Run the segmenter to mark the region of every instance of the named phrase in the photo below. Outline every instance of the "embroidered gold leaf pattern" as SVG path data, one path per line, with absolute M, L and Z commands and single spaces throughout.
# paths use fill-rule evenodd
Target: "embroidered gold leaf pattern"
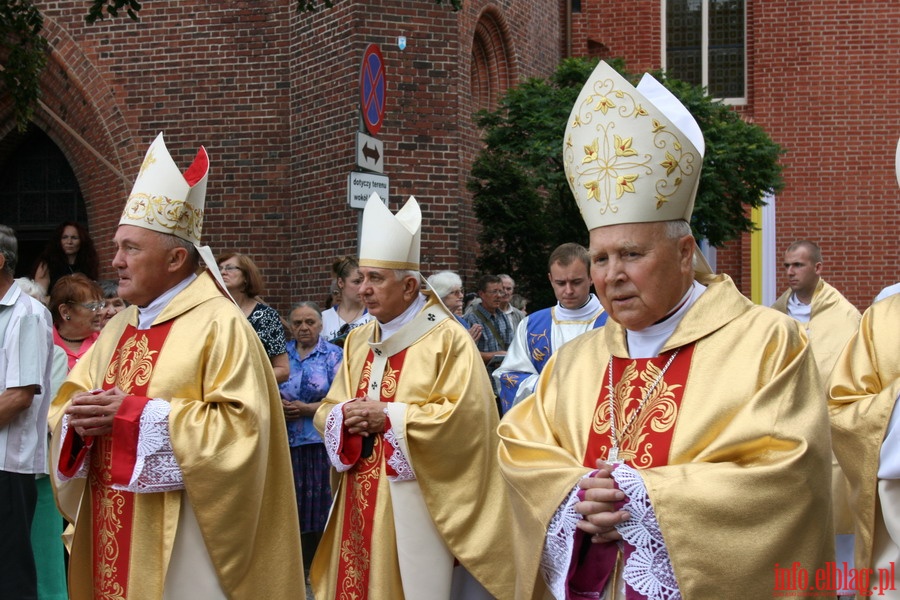
M 396 394 L 399 375 L 399 370 L 392 368 L 392 367 L 389 361 L 385 367 L 385 373 L 382 380 L 381 393 L 384 399 L 392 398 Z
M 111 361 L 104 379 L 105 384 L 115 384 L 128 394 L 135 385 L 142 386 L 149 381 L 153 368 L 153 356 L 158 352 L 149 349 L 149 341 L 146 335 L 138 333 L 123 344 L 119 352 L 117 360 Z
M 622 175 L 616 178 L 616 199 L 620 198 L 625 192 L 634 193 L 635 189 L 633 183 L 638 179 L 638 175 Z
M 614 135 L 614 143 L 616 156 L 623 157 L 634 156 L 638 154 L 632 147 L 633 138 L 623 138 L 618 135 Z
M 174 232 L 183 232 L 195 239 L 199 239 L 202 226 L 203 211 L 184 201 L 159 195 L 138 192 L 131 195 L 123 212 L 123 217 L 135 221 L 143 221 L 149 224 L 160 225 Z
M 597 160 L 598 156 L 598 140 L 595 138 L 592 144 L 584 147 L 585 156 L 582 160 L 582 164 Z
M 666 174 L 669 175 L 677 168 L 679 167 L 678 161 L 671 153 L 667 152 L 665 154 L 665 160 L 659 164 L 666 170 Z
M 651 466 L 652 458 L 644 441 L 651 431 L 659 433 L 666 432 L 674 426 L 678 411 L 673 391 L 683 386 L 679 384 L 667 384 L 663 377 L 647 398 L 642 408 L 640 408 L 642 400 L 660 375 L 661 369 L 649 361 L 642 372 L 637 371 L 637 362 L 633 361 L 626 368 L 622 378 L 616 386 L 615 401 L 616 422 L 627 429 L 617 432 L 620 446 L 619 456 L 622 461 L 631 461 L 637 466 L 644 468 Z M 631 384 L 639 377 L 643 383 L 634 394 L 636 388 Z M 643 450 L 639 458 L 637 450 Z
M 602 96 L 597 103 L 594 108 L 594 110 L 599 110 L 605 115 L 609 109 L 616 107 L 616 104 L 606 96 Z

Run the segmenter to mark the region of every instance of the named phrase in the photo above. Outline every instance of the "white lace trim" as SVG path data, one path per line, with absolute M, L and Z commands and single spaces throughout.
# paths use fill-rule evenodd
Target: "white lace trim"
M 85 478 L 87 475 L 89 467 L 89 460 L 87 460 L 90 450 L 88 450 L 83 459 L 77 471 L 72 477 L 68 477 L 62 474 L 57 465 L 57 477 L 60 482 L 68 481 L 72 479 Z M 65 440 L 68 430 L 69 417 L 66 413 L 62 419 L 60 437 L 61 440 Z
M 409 461 L 402 450 L 400 443 L 392 427 L 384 432 L 384 441 L 393 448 L 393 453 L 386 463 L 398 474 L 395 476 L 388 476 L 389 481 L 398 482 L 415 480 L 416 476 Z M 385 408 L 385 414 L 387 414 L 387 408 Z
M 562 600 L 567 599 L 566 582 L 572 559 L 576 529 L 576 524 L 582 517 L 575 510 L 575 505 L 579 502 L 578 493 L 580 488 L 576 485 L 554 514 L 549 524 L 540 562 L 540 570 L 549 590 L 555 599 Z
M 631 518 L 616 527 L 624 540 L 635 548 L 627 560 L 623 572 L 623 579 L 630 587 L 649 600 L 681 600 L 681 595 L 667 549 L 658 522 L 643 481 L 637 471 L 627 465 L 621 464 L 613 471 L 612 476 L 628 500 L 622 508 L 631 514 Z
M 128 485 L 113 484 L 112 488 L 137 493 L 157 493 L 184 489 L 183 475 L 175 457 L 171 442 L 168 419 L 172 404 L 162 399 L 152 399 L 145 406 L 140 417 L 135 466 Z
M 337 472 L 344 472 L 349 470 L 353 465 L 344 464 L 341 459 L 339 451 L 341 444 L 343 432 L 343 406 L 347 402 L 342 402 L 333 407 L 326 418 L 324 433 L 324 441 L 326 449 L 330 462 Z

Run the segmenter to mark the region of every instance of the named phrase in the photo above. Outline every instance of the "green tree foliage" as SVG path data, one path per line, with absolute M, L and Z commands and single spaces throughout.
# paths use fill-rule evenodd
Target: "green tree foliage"
M 4 91 L 12 95 L 14 117 L 18 129 L 24 132 L 33 115 L 35 105 L 40 95 L 40 75 L 47 62 L 48 44 L 45 38 L 40 35 L 43 25 L 43 17 L 29 0 L 0 0 L 0 56 L 3 60 L 0 72 L 0 94 Z
M 563 60 L 549 80 L 531 79 L 506 91 L 496 111 L 477 113 L 476 124 L 483 129 L 484 147 L 473 164 L 469 188 L 474 194 L 474 211 L 482 227 L 479 239 L 481 250 L 478 265 L 483 272 L 510 273 L 535 309 L 555 303 L 547 278 L 547 257 L 560 243 L 575 242 L 587 245 L 588 235 L 567 182 L 562 161 L 562 148 L 566 121 L 582 87 L 596 65 L 596 60 L 572 58 Z M 746 122 L 729 107 L 708 97 L 702 88 L 655 74 L 685 105 L 700 124 L 707 145 L 692 221 L 693 232 L 717 247 L 753 229 L 746 208 L 761 206 L 763 194 L 783 188 L 779 158 L 783 151 L 760 127 Z M 628 79 L 634 81 L 619 59 L 608 62 Z

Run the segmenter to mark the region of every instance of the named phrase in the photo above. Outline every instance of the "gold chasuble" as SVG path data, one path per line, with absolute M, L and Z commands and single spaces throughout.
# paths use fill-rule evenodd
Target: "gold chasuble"
M 305 594 L 292 473 L 280 401 L 271 367 L 256 333 L 231 301 L 224 297 L 206 272 L 171 300 L 149 330 L 137 330 L 137 307 L 131 307 L 111 320 L 88 352 L 73 369 L 51 406 L 50 423 L 54 429 L 52 470 L 60 511 L 74 526 L 70 559 L 69 590 L 71 599 L 162 598 L 182 511 L 192 509 L 221 590 L 230 598 L 303 598 Z M 153 398 L 170 402 L 168 425 L 172 449 L 183 478 L 184 490 L 135 494 L 112 488 L 112 483 L 128 485 L 135 463 L 139 419 L 144 405 Z M 74 393 L 116 386 L 128 394 L 118 411 L 112 434 L 83 440 L 72 430 L 60 440 L 63 412 Z M 78 469 L 78 461 L 85 455 L 89 465 L 88 476 L 59 481 L 57 467 L 67 477 Z
M 812 297 L 810 320 L 806 323 L 799 323 L 806 331 L 813 352 L 824 388 L 831 376 L 835 363 L 849 340 L 857 333 L 860 320 L 860 312 L 833 287 L 820 278 Z M 853 534 L 853 520 L 855 511 L 850 501 L 849 484 L 840 467 L 836 458 L 832 459 L 832 492 L 835 534 Z M 792 292 L 789 288 L 779 298 L 772 307 L 788 315 L 787 304 Z
M 830 527 L 830 448 L 818 374 L 804 336 L 792 320 L 744 298 L 726 275 L 697 277 L 708 288 L 689 309 L 656 358 L 645 360 L 629 358 L 625 329 L 613 321 L 566 344 L 552 356 L 533 395 L 514 407 L 500 423 L 500 464 L 510 492 L 518 598 L 543 598 L 547 592 L 539 567 L 549 524 L 581 479 L 596 468 L 595 461 L 609 456 L 611 422 L 615 423 L 620 460 L 638 471 L 656 516 L 682 598 L 692 600 L 719 598 L 772 598 L 775 566 L 795 565 L 811 573 L 833 559 L 833 533 Z M 611 558 L 600 564 L 622 563 L 617 544 L 597 544 Z M 613 356 L 614 419 L 609 419 L 609 356 Z M 647 397 L 642 411 L 636 408 Z M 618 588 L 610 597 L 620 598 Z
M 441 303 L 428 291 L 428 300 L 421 312 L 386 341 L 380 342 L 380 324 L 374 320 L 350 332 L 344 347 L 344 362 L 314 420 L 329 446 L 329 425 L 344 401 L 366 397 L 384 402 L 388 416 L 384 433 L 376 435 L 370 456 L 362 452 L 362 438 L 335 427 L 341 444 L 337 451 L 347 470 L 333 473 L 334 503 L 310 573 L 315 598 L 346 600 L 393 600 L 449 597 L 436 582 L 450 572 L 455 578 L 454 561 L 463 567 L 495 598 L 513 598 L 513 568 L 509 538 L 511 525 L 496 458 L 498 418 L 489 381 L 474 342 Z M 410 589 L 409 575 L 403 566 L 411 554 L 430 552 L 416 540 L 423 535 L 443 547 L 449 562 L 423 565 L 419 575 L 429 592 L 412 598 L 403 589 Z M 410 485 L 419 490 L 426 509 L 415 517 L 401 507 Z M 396 461 L 400 447 L 406 462 Z
M 828 390 L 834 452 L 851 485 L 851 497 L 854 501 L 855 565 L 857 569 L 888 567 L 887 563 L 878 560 L 880 554 L 887 558 L 891 543 L 885 531 L 885 516 L 882 506 L 884 499 L 893 497 L 893 515 L 900 502 L 896 488 L 880 495 L 878 474 L 881 449 L 900 389 L 900 344 L 896 335 L 900 329 L 900 295 L 894 295 L 873 304 L 863 315 L 858 334 L 852 338 L 834 367 Z M 893 540 L 893 560 L 896 561 L 898 540 Z
M 830 376 L 834 365 L 848 341 L 857 332 L 860 320 L 860 313 L 849 301 L 832 286 L 820 279 L 812 296 L 810 320 L 800 326 L 805 328 L 824 385 Z M 788 288 L 771 307 L 788 315 L 787 302 L 792 292 Z

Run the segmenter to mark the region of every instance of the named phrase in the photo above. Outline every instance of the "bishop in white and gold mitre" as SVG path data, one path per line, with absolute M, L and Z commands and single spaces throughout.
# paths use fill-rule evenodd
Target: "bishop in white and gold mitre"
M 377 194 L 372 193 L 363 211 L 362 220 L 359 259 L 359 266 L 364 267 L 416 271 L 420 271 L 420 251 L 422 214 L 416 198 L 411 196 L 400 210 L 394 216 Z
M 201 146 L 189 168 L 183 174 L 170 155 L 161 131 L 147 150 L 145 157 L 120 219 L 119 225 L 131 225 L 176 236 L 194 245 L 209 270 L 223 291 L 228 294 L 211 249 L 201 245 L 201 239 L 209 166 L 209 158 L 205 148 Z
M 680 220 L 690 221 L 699 180 L 705 146 L 699 125 L 677 98 L 649 74 L 645 74 L 636 89 L 607 63 L 601 61 L 589 77 L 573 107 L 567 124 L 563 150 L 564 165 L 569 184 L 588 229 L 618 224 Z M 708 265 L 697 248 L 695 254 L 697 271 L 710 272 Z

